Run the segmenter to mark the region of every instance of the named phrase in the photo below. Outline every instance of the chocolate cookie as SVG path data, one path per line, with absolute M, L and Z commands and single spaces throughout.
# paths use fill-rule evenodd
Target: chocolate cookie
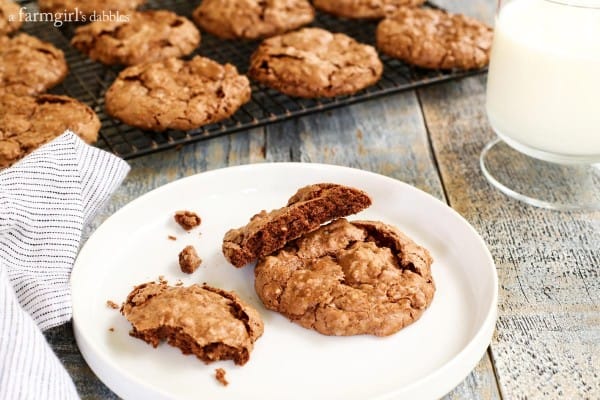
M 218 37 L 228 39 L 254 39 L 272 36 L 296 29 L 311 22 L 314 18 L 314 11 L 308 0 L 203 0 L 199 7 L 193 13 L 194 20 L 202 29 Z
M 117 15 L 117 11 L 125 13 L 126 11 L 133 10 L 145 3 L 145 0 L 38 0 L 38 5 L 41 12 L 64 13 L 77 13 L 78 17 L 82 15 L 88 17 L 93 15 L 100 16 L 104 13 L 109 12 L 114 12 L 115 18 Z
M 411 64 L 424 68 L 439 69 L 461 69 L 465 70 L 484 67 L 488 64 L 492 39 L 492 29 L 483 23 L 463 15 L 455 14 L 450 14 L 444 11 L 432 9 L 402 8 L 392 16 L 385 19 L 378 25 L 376 34 L 378 47 L 382 52 Z
M 258 295 L 267 308 L 281 313 L 307 329 L 313 329 L 325 335 L 349 335 L 370 334 L 378 336 L 391 335 L 418 319 L 430 304 L 434 296 L 435 288 L 430 269 L 433 260 L 428 251 L 414 242 L 395 228 L 380 222 L 364 221 L 349 222 L 344 219 L 339 219 L 289 244 L 285 248 L 270 256 L 260 259 L 255 270 L 255 288 Z
M 61 134 L 66 130 L 71 130 L 88 143 L 95 143 L 100 127 L 100 121 L 94 112 L 84 104 L 74 99 L 65 96 L 51 95 L 41 95 L 37 97 L 23 96 L 18 96 L 11 94 L 0 94 L 0 168 L 4 168 L 13 164 L 38 147 L 50 141 Z
M 261 44 L 251 57 L 249 75 L 255 80 L 291 96 L 311 98 L 336 96 L 354 93 L 377 82 L 381 76 L 383 67 L 374 48 L 357 42 L 348 36 L 340 33 L 335 34 L 319 28 L 305 28 L 297 31 L 267 39 Z
M 249 359 L 254 343 L 263 334 L 263 322 L 257 311 L 239 299 L 236 294 L 208 286 L 193 285 L 188 287 L 171 287 L 164 282 L 156 283 L 152 282 L 139 285 L 129 294 L 121 312 L 133 326 L 130 335 L 141 339 L 155 347 L 163 340 L 167 340 L 170 345 L 177 347 L 185 354 L 193 354 L 207 363 L 219 360 L 232 360 L 239 365 L 244 365 Z
M 52 45 L 29 35 L 21 33 L 12 38 L 0 35 L 0 93 L 11 93 L 19 95 L 35 95 L 43 92 L 63 81 L 69 71 L 63 52 Z
M 23 22 L 20 18 L 19 12 L 20 8 L 18 4 L 10 0 L 0 0 L 0 35 L 5 35 L 13 32 L 19 29 Z
M 371 205 L 371 198 L 365 193 L 357 189 L 341 185 L 325 183 L 306 186 L 300 189 L 289 199 L 287 206 L 268 212 L 264 211 L 252 217 L 249 223 L 244 227 L 229 230 L 224 236 L 222 250 L 225 257 L 228 261 L 238 268 L 284 247 L 286 243 L 316 229 L 330 220 L 357 213 Z
M 74 47 L 86 54 L 92 59 L 110 65 L 118 64 L 127 65 L 133 65 L 145 62 L 157 61 L 171 57 L 180 57 L 191 53 L 200 44 L 200 33 L 191 21 L 172 12 L 164 10 L 152 10 L 141 12 L 131 12 L 127 21 L 99 21 L 77 28 L 71 42 Z
M 229 64 L 221 65 L 207 58 L 197 56 L 188 61 L 172 58 L 159 62 L 141 64 L 124 69 L 106 93 L 105 100 L 106 112 L 127 124 L 148 130 L 161 131 L 168 129 L 188 130 L 229 117 L 250 99 L 251 90 L 248 78 L 239 74 L 234 66 Z
M 426 0 L 314 0 L 313 4 L 317 9 L 340 17 L 364 19 L 379 19 L 391 14 L 402 7 L 416 7 L 423 4 Z

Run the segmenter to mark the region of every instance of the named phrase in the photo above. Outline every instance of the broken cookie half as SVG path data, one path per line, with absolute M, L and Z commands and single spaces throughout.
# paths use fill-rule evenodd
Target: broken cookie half
M 188 287 L 170 287 L 164 280 L 158 283 L 152 282 L 139 285 L 129 294 L 121 312 L 133 326 L 130 335 L 141 339 L 155 347 L 163 340 L 178 348 L 185 354 L 193 354 L 207 363 L 219 360 L 232 360 L 239 365 L 243 365 L 248 361 L 255 342 L 263 333 L 263 322 L 258 312 L 239 298 L 236 294 L 208 286 L 193 285 Z
M 371 205 L 371 198 L 363 191 L 350 187 L 329 183 L 320 183 L 307 186 L 300 189 L 290 198 L 286 206 L 269 212 L 263 211 L 252 217 L 250 221 L 246 226 L 236 229 L 231 229 L 225 234 L 222 247 L 223 254 L 230 263 L 239 268 L 259 258 L 270 254 L 282 248 L 289 242 L 317 229 L 326 222 L 360 212 Z

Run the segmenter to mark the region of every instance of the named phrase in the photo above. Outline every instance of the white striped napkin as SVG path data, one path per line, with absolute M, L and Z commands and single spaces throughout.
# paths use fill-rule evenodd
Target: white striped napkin
M 41 331 L 64 323 L 71 318 L 69 276 L 78 252 L 83 227 L 104 203 L 127 175 L 129 167 L 124 161 L 104 151 L 87 145 L 71 132 L 67 131 L 55 140 L 41 147 L 10 168 L 0 172 L 0 399 L 62 399 L 79 398 L 68 374 L 47 343 Z

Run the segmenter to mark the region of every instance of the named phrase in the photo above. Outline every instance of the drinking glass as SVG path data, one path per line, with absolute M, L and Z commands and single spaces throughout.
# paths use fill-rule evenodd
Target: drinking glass
M 480 160 L 482 171 L 490 183 L 506 194 L 532 205 L 561 210 L 600 210 L 600 0 L 499 0 L 487 84 L 486 109 L 490 124 L 498 137 L 484 148 Z

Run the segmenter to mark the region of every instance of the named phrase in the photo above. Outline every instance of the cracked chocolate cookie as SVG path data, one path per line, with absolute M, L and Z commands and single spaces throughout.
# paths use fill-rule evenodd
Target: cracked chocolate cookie
M 429 269 L 433 261 L 428 251 L 414 242 L 395 228 L 380 222 L 364 221 L 349 222 L 344 219 L 339 219 L 290 243 L 283 250 L 259 260 L 255 272 L 255 288 L 258 295 L 267 308 L 281 313 L 292 321 L 326 335 L 350 335 L 369 334 L 387 337 L 417 320 L 431 303 L 436 289 Z
M 147 130 L 162 131 L 169 129 L 188 130 L 225 119 L 233 114 L 250 99 L 251 91 L 248 79 L 244 76 L 239 74 L 234 66 L 229 64 L 222 65 L 207 58 L 197 56 L 188 61 L 172 58 L 159 62 L 145 63 L 126 68 L 118 76 L 105 95 L 105 106 L 107 113 L 127 124 Z
M 434 69 L 461 69 L 465 70 L 485 67 L 489 62 L 490 51 L 492 40 L 492 29 L 485 24 L 469 17 L 458 14 L 450 14 L 444 11 L 432 9 L 404 8 L 384 20 L 378 25 L 376 35 L 378 48 L 390 56 L 420 67 Z
M 224 236 L 222 250 L 225 257 L 230 263 L 239 268 L 261 257 L 269 254 L 284 247 L 286 243 L 318 228 L 323 224 L 334 219 L 357 213 L 371 205 L 371 198 L 365 193 L 355 188 L 329 183 L 320 183 L 301 188 L 289 199 L 286 206 L 269 212 L 263 211 L 252 217 L 249 223 L 244 227 L 229 230 Z
M 314 6 L 318 9 L 336 16 L 340 17 L 362 19 L 379 19 L 391 14 L 402 7 L 416 7 L 423 4 L 426 0 L 314 0 Z
M 287 95 L 307 98 L 330 97 L 354 93 L 377 82 L 381 76 L 383 67 L 375 49 L 371 46 L 359 43 L 347 35 L 331 32 L 318 28 L 304 28 L 297 31 L 267 39 L 261 44 L 251 57 L 249 72 L 250 77 Z
M 236 294 L 208 286 L 193 285 L 188 287 L 171 287 L 165 281 L 158 283 L 150 282 L 134 287 L 120 311 L 132 325 L 131 336 L 141 339 L 155 347 L 163 340 L 167 340 L 170 345 L 177 347 L 185 354 L 193 354 L 207 363 L 219 360 L 232 360 L 239 365 L 243 365 L 248 361 L 255 342 L 263 333 L 263 322 L 258 312 L 241 300 Z
M 126 15 L 127 11 L 135 9 L 145 3 L 145 0 L 38 0 L 38 5 L 41 12 L 64 13 L 75 13 L 79 16 L 83 15 L 87 17 L 94 15 L 100 16 L 104 13 L 110 12 L 114 12 L 116 17 L 116 11 L 122 12 Z
M 40 146 L 60 135 L 66 130 L 71 130 L 88 143 L 95 143 L 100 127 L 100 121 L 94 112 L 86 105 L 66 96 L 50 95 L 46 94 L 35 97 L 0 93 L 0 168 L 4 168 L 13 164 Z
M 27 34 L 21 33 L 14 37 L 0 36 L 0 93 L 11 93 L 19 95 L 35 95 L 43 92 L 63 81 L 69 71 L 63 52 L 52 45 Z
M 19 13 L 20 8 L 18 4 L 10 0 L 0 0 L 0 35 L 5 35 L 14 32 L 20 28 L 23 22 L 20 18 Z
M 93 59 L 108 65 L 120 64 L 125 65 L 133 65 L 145 62 L 159 61 L 171 57 L 180 57 L 191 53 L 200 44 L 200 33 L 191 21 L 172 12 L 164 10 L 153 10 L 141 12 L 130 12 L 128 21 L 99 21 L 77 28 L 71 42 L 73 46 Z
M 199 7 L 193 13 L 194 20 L 202 29 L 216 36 L 226 39 L 256 39 L 272 36 L 296 29 L 310 23 L 314 18 L 314 11 L 308 0 L 203 0 Z

